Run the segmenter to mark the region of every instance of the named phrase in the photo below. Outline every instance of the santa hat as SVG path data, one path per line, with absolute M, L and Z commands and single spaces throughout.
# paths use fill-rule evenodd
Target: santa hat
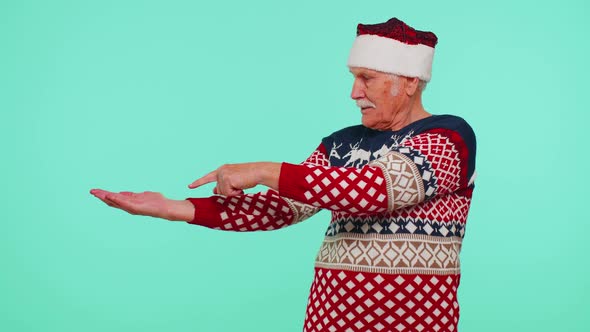
M 384 23 L 370 25 L 358 24 L 357 29 L 357 36 L 353 44 L 348 61 L 348 67 L 360 67 L 410 77 L 417 77 L 425 81 L 429 81 L 431 77 L 432 64 L 434 53 L 434 48 L 438 40 L 435 33 L 416 30 L 396 18 L 393 18 Z

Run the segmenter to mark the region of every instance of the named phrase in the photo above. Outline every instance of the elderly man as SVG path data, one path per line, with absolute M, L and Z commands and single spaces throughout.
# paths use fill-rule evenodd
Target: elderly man
M 301 165 L 268 162 L 225 165 L 190 184 L 190 189 L 215 181 L 214 197 L 168 200 L 159 193 L 115 193 L 94 189 L 90 192 L 109 205 L 131 213 L 182 221 L 220 230 L 243 231 L 272 230 L 295 224 L 323 209 L 332 211 L 332 219 L 316 259 L 315 272 L 305 318 L 303 331 L 456 331 L 459 315 L 457 293 L 460 277 L 459 255 L 473 188 L 476 143 L 472 129 L 462 118 L 449 115 L 432 115 L 423 108 L 421 95 L 431 76 L 431 66 L 437 38 L 434 33 L 415 30 L 394 17 L 385 23 L 370 25 L 359 24 L 348 62 L 354 81 L 351 96 L 360 108 L 363 124 L 343 129 L 324 138 L 314 152 Z M 270 187 L 266 192 L 245 195 L 243 190 L 260 184 Z

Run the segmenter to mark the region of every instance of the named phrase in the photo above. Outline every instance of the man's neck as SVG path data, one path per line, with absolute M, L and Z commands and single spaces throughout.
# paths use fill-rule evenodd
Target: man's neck
M 390 129 L 395 131 L 401 129 L 414 122 L 426 118 L 432 115 L 426 111 L 423 106 L 421 100 L 420 96 L 416 96 L 415 99 L 411 99 L 405 111 L 398 113 L 402 116 L 399 121 L 396 121 L 395 125 Z

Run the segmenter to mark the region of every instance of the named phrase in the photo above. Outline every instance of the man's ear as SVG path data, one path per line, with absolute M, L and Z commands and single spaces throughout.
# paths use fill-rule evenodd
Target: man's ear
M 417 92 L 420 79 L 416 77 L 405 77 L 406 82 L 405 87 L 405 92 L 408 96 L 412 96 Z

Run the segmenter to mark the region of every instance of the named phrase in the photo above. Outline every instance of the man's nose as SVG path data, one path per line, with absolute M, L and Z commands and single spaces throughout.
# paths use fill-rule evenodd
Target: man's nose
M 354 83 L 353 84 L 351 95 L 351 98 L 354 100 L 362 99 L 366 97 L 365 92 L 364 86 L 362 84 L 359 80 L 360 79 L 355 79 Z

